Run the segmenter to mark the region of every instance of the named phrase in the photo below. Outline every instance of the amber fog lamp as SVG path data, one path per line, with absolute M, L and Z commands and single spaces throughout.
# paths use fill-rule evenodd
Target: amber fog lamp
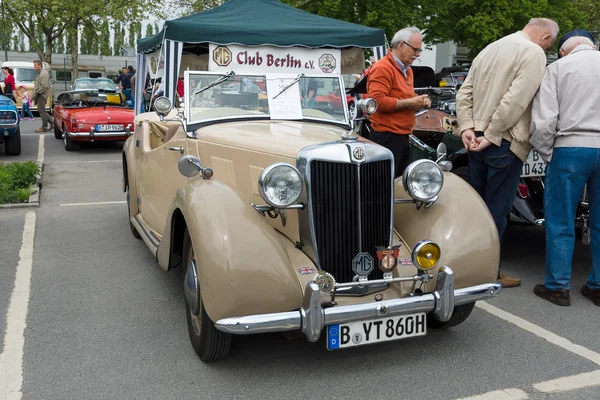
M 302 191 L 302 180 L 299 171 L 292 165 L 285 163 L 276 163 L 264 169 L 259 178 L 258 185 L 261 197 L 271 206 L 275 208 L 286 208 L 296 203 L 300 198 Z
M 428 240 L 424 240 L 417 243 L 414 248 L 412 254 L 412 260 L 414 265 L 419 269 L 423 271 L 429 270 L 435 267 L 439 261 L 441 256 L 441 250 L 439 246 L 433 242 Z

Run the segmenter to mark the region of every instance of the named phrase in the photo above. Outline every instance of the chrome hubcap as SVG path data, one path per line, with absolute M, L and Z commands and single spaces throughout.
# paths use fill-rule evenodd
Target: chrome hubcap
M 188 252 L 189 256 L 189 260 L 186 260 L 186 271 L 184 279 L 184 291 L 186 299 L 188 312 L 190 316 L 191 325 L 196 336 L 200 336 L 201 332 L 201 324 L 202 302 L 199 292 L 197 277 L 195 272 L 189 271 L 190 267 L 194 268 L 196 264 L 193 248 L 190 243 L 190 247 Z M 196 294 L 190 297 L 190 293 L 187 292 L 191 289 L 196 290 Z M 188 282 L 188 278 L 192 278 L 196 281 L 190 285 Z M 194 315 L 194 309 L 197 304 L 198 315 Z M 196 304 L 190 304 L 190 300 L 196 303 Z M 191 276 L 188 276 L 188 272 L 190 272 Z M 195 301 L 191 298 L 196 298 Z

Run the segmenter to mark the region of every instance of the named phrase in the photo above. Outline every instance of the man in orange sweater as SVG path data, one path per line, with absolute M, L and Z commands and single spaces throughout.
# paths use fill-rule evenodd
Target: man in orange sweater
M 420 55 L 422 51 L 422 35 L 417 27 L 409 27 L 400 30 L 395 34 L 391 42 L 391 48 L 385 57 L 375 63 L 370 69 L 367 84 L 368 97 L 375 99 L 378 107 L 376 112 L 370 116 L 371 125 L 373 129 L 370 134 L 371 140 L 389 149 L 394 155 L 396 177 L 401 176 L 410 161 L 410 152 L 409 137 L 415 124 L 415 112 L 425 107 L 430 107 L 431 103 L 427 95 L 417 96 L 414 90 L 413 70 L 409 67 Z

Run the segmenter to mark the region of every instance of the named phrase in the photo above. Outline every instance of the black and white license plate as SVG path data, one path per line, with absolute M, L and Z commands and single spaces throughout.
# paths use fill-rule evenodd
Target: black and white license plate
M 539 154 L 536 149 L 532 149 L 525 163 L 523 163 L 521 177 L 531 177 L 544 176 L 545 174 L 546 164 Z
M 365 345 L 426 335 L 426 313 L 417 313 L 413 314 L 391 317 L 365 321 L 359 321 L 342 324 L 335 324 L 327 327 L 327 350 L 334 350 Z
M 96 125 L 96 131 L 101 132 L 119 132 L 124 130 L 124 126 L 121 124 L 98 124 L 100 125 Z

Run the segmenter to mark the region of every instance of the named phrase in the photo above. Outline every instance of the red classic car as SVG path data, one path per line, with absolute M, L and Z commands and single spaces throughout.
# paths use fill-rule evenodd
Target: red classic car
M 117 91 L 116 85 L 108 79 L 94 78 L 77 79 L 73 90 L 64 93 L 59 96 L 54 111 L 54 134 L 57 139 L 63 139 L 66 151 L 72 151 L 76 149 L 76 142 L 116 141 L 124 141 L 134 133 L 134 109 L 124 107 L 125 96 Z
M 342 97 L 341 97 L 339 88 L 336 88 L 335 91 L 326 96 L 329 100 L 334 110 L 338 111 L 342 111 L 343 109 Z M 354 103 L 355 99 L 353 95 L 345 95 L 347 105 L 350 107 L 350 105 Z

